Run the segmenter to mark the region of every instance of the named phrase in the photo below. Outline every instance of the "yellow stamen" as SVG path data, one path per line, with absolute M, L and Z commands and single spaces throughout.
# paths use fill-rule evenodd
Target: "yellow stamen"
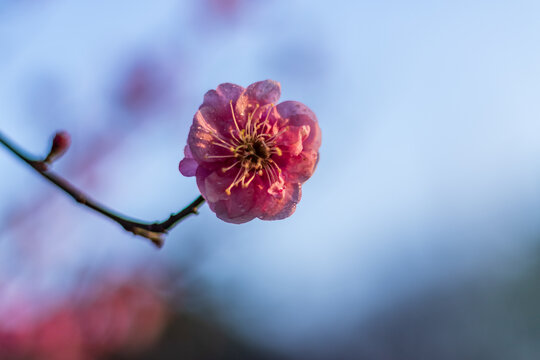
M 231 137 L 233 138 L 236 143 L 239 143 L 240 141 L 234 134 L 233 130 L 231 128 L 230 133 Z
M 271 112 L 275 106 L 272 102 L 271 107 L 267 112 L 265 120 L 263 122 L 259 122 L 257 121 L 254 126 L 254 133 L 257 134 L 260 127 L 265 124 L 269 125 L 268 123 L 268 119 Z
M 234 152 L 235 148 L 231 146 L 230 145 L 229 143 L 228 146 L 227 146 L 223 144 L 221 144 L 217 142 L 212 142 L 213 145 L 221 147 L 231 151 Z
M 235 178 L 231 184 L 225 191 L 225 192 L 227 195 L 231 195 L 231 189 L 238 184 L 241 178 L 240 174 L 244 171 L 244 175 L 241 176 L 245 178 L 246 172 L 244 169 L 240 168 L 235 177 Z
M 206 154 L 205 157 L 207 159 L 216 159 L 233 158 L 237 156 L 232 154 L 230 155 L 210 155 Z
M 237 131 L 241 132 L 240 131 L 235 115 L 235 114 L 232 103 L 232 100 L 230 100 L 230 106 L 232 114 L 233 120 L 237 130 Z
M 258 103 L 255 107 L 255 108 L 252 113 L 248 116 L 248 119 L 246 124 L 247 134 L 250 135 L 252 134 L 251 127 L 251 122 L 255 113 L 259 107 L 259 105 Z
M 255 171 L 253 175 L 247 182 L 246 182 L 242 184 L 243 189 L 244 188 L 247 188 L 254 179 L 257 173 Z
M 222 172 L 224 172 L 224 173 L 235 167 L 240 161 L 236 161 L 236 162 L 231 165 L 232 166 L 222 168 Z

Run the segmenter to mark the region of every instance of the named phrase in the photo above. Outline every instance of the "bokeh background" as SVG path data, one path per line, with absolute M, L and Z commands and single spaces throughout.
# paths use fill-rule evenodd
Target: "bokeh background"
M 324 135 L 318 171 L 303 187 L 303 198 L 293 216 L 280 222 L 253 221 L 240 226 L 220 222 L 208 208 L 174 228 L 161 251 L 69 199 L 0 148 L 0 359 L 8 359 L 424 359 L 539 359 L 540 353 L 540 3 L 536 1 L 436 1 L 164 0 L 140 1 L 0 0 L 0 130 L 33 154 L 46 154 L 53 132 L 65 128 L 72 136 L 72 148 L 55 166 L 56 170 L 96 199 L 121 212 L 145 220 L 160 220 L 185 206 L 198 195 L 194 179 L 181 177 L 177 169 L 193 115 L 206 91 L 225 81 L 243 85 L 269 78 L 282 82 L 282 99 L 302 101 L 316 112 Z

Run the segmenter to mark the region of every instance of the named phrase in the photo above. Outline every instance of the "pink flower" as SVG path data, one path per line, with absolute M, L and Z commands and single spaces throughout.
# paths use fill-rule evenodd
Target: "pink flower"
M 315 114 L 303 104 L 295 101 L 288 101 L 275 105 L 280 96 L 280 83 L 270 80 L 253 83 L 246 89 L 234 84 L 227 83 L 219 85 L 216 90 L 210 90 L 205 94 L 203 103 L 195 115 L 184 152 L 185 157 L 180 163 L 179 170 L 185 176 L 196 176 L 197 184 L 202 195 L 219 218 L 229 223 L 244 223 L 257 217 L 264 220 L 274 220 L 286 218 L 292 214 L 301 197 L 301 184 L 312 176 L 319 158 L 318 150 L 321 143 L 321 133 Z

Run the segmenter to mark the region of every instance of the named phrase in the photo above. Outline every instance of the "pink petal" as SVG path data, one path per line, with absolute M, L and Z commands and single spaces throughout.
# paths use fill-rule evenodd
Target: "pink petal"
M 227 156 L 232 154 L 232 152 L 220 145 L 227 146 L 225 142 L 221 141 L 220 138 L 228 142 L 229 137 L 225 135 L 227 131 L 233 125 L 226 123 L 221 123 L 222 126 L 216 126 L 207 120 L 207 118 L 203 112 L 205 108 L 201 108 L 195 115 L 188 137 L 188 143 L 192 152 L 193 157 L 199 164 L 203 163 L 208 164 L 214 163 L 219 164 L 228 158 L 221 158 L 221 156 Z M 211 165 L 206 166 L 211 168 Z
M 216 90 L 218 94 L 224 98 L 233 101 L 233 105 L 237 100 L 244 90 L 244 88 L 238 85 L 230 83 L 223 83 L 218 86 Z
M 184 151 L 185 158 L 179 162 L 179 169 L 182 174 L 183 175 L 188 177 L 195 176 L 197 168 L 198 168 L 198 163 L 194 160 L 191 152 L 189 148 L 190 147 L 186 145 Z
M 228 212 L 228 206 L 227 206 L 230 202 L 225 201 L 221 201 L 216 203 L 213 210 L 216 214 L 217 217 L 226 222 L 236 224 L 241 224 L 252 220 L 258 216 L 251 212 L 247 212 L 241 215 L 235 217 L 231 217 Z
M 232 188 L 231 195 L 227 195 L 225 191 L 232 183 L 236 174 L 233 170 L 229 176 L 228 172 L 224 174 L 220 171 L 210 171 L 201 167 L 197 171 L 197 182 L 199 189 L 211 208 L 219 218 L 227 222 L 239 224 L 252 220 L 260 213 L 256 206 L 257 200 L 254 181 L 247 189 L 240 186 Z
M 248 87 L 243 95 L 248 96 L 252 100 L 257 101 L 261 106 L 268 104 L 275 103 L 279 100 L 281 93 L 281 87 L 279 82 L 272 80 L 264 80 L 252 84 L 248 86 Z
M 310 120 L 309 124 L 305 122 L 297 123 L 296 122 L 290 124 L 295 126 L 304 125 L 310 125 L 314 122 L 317 122 L 317 119 L 315 115 L 307 106 L 302 103 L 295 101 L 284 101 L 276 106 L 276 109 L 280 115 L 284 118 L 292 118 L 296 116 L 302 116 L 300 115 L 307 116 Z
M 226 194 L 226 190 L 234 180 L 234 173 L 230 171 L 230 174 L 222 174 L 220 170 L 216 171 L 213 171 L 205 178 L 204 183 L 204 187 L 206 192 L 205 197 L 209 202 L 216 202 L 222 200 L 229 200 L 229 195 Z
M 271 195 L 277 198 L 282 198 L 284 195 L 285 183 L 283 178 L 280 174 L 278 180 L 273 183 L 268 189 L 267 192 Z
M 297 204 L 301 198 L 301 186 L 297 183 L 287 183 L 284 190 L 283 196 L 279 198 L 269 195 L 266 197 L 262 207 L 262 214 L 258 217 L 263 220 L 278 220 L 286 218 L 294 213 Z
M 295 182 L 302 183 L 308 180 L 314 172 L 319 158 L 319 153 L 316 151 L 304 151 L 296 156 L 283 156 L 276 159 L 276 163 L 283 169 L 283 174 L 287 182 Z
M 310 127 L 307 125 L 302 126 L 290 126 L 288 131 L 279 136 L 276 140 L 276 144 L 282 151 L 287 153 L 292 156 L 296 156 L 300 154 L 303 150 L 305 141 L 308 137 L 311 131 Z
M 226 203 L 227 214 L 220 214 L 222 219 L 229 219 L 225 221 L 236 223 L 242 223 L 254 219 L 259 213 L 257 206 L 256 208 L 257 199 L 255 189 L 252 183 L 250 186 L 246 188 L 237 187 L 232 189 L 230 199 Z
M 201 194 L 205 199 L 208 203 L 208 200 L 206 194 L 206 187 L 205 183 L 206 177 L 207 177 L 213 172 L 201 166 L 200 165 L 197 169 L 196 174 L 196 179 L 197 185 Z
M 244 88 L 238 85 L 230 83 L 225 83 L 219 85 L 216 90 L 211 90 L 207 92 L 204 96 L 204 101 L 200 108 L 205 107 L 212 109 L 218 115 L 222 116 L 226 114 L 230 115 L 230 100 L 235 105 L 240 95 L 244 92 Z
M 232 115 L 231 102 L 233 109 L 240 95 L 244 92 L 244 88 L 234 84 L 226 83 L 218 86 L 216 90 L 210 90 L 205 94 L 203 103 L 199 108 L 199 112 L 194 116 L 200 115 L 208 125 L 219 133 L 220 135 L 228 137 L 230 129 L 234 128 L 234 124 Z
M 281 94 L 281 87 L 279 82 L 271 80 L 264 80 L 266 81 L 261 81 L 251 84 L 241 95 L 238 99 L 236 106 L 236 111 L 239 118 L 243 118 L 255 110 L 256 106 L 263 106 L 268 104 L 277 103 Z
M 307 150 L 318 150 L 321 144 L 321 131 L 319 127 L 316 115 L 306 106 L 300 102 L 292 101 L 286 101 L 276 106 L 276 110 L 283 119 L 286 120 L 288 125 L 293 126 L 304 126 L 306 125 L 310 127 L 310 133 L 308 138 L 303 141 L 303 148 Z

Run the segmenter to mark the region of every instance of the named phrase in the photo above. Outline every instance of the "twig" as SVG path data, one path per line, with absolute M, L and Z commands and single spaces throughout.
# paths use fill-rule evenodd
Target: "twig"
M 90 208 L 116 222 L 126 230 L 136 235 L 142 236 L 150 240 L 158 247 L 163 246 L 164 241 L 164 237 L 168 232 L 172 228 L 180 221 L 191 214 L 197 214 L 198 209 L 204 202 L 204 198 L 200 196 L 182 210 L 173 214 L 165 221 L 150 223 L 129 219 L 125 216 L 116 212 L 97 202 L 78 189 L 66 180 L 55 173 L 49 170 L 43 161 L 33 159 L 9 140 L 0 132 L 0 143 L 8 149 L 20 159 L 29 165 L 42 176 L 48 180 L 73 198 L 77 202 Z

